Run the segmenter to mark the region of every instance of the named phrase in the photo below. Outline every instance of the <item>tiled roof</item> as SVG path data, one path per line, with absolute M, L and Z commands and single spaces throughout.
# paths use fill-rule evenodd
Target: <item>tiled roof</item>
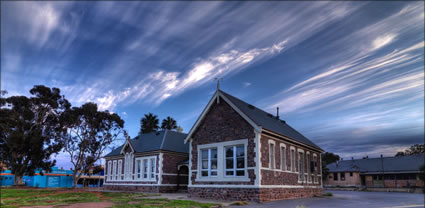
M 176 152 L 189 153 L 189 144 L 184 144 L 184 140 L 187 134 L 166 130 L 155 132 L 142 134 L 130 140 L 131 145 L 136 153 L 153 151 L 160 150 L 164 150 Z M 106 157 L 118 155 L 120 154 L 121 150 L 124 145 L 122 145 L 115 149 L 105 156 Z
M 322 149 L 307 138 L 293 128 L 284 121 L 276 118 L 276 117 L 258 108 L 239 99 L 220 90 L 218 91 L 228 99 L 240 110 L 247 116 L 255 123 L 263 128 L 284 136 L 288 137 L 294 140 L 307 145 L 312 146 L 321 150 Z
M 394 172 L 418 172 L 420 167 L 425 164 L 425 157 L 424 153 L 419 155 L 403 156 L 396 157 L 392 157 L 372 158 L 364 159 L 348 160 L 338 161 L 338 163 L 333 163 L 328 165 L 329 172 L 346 172 L 350 171 L 357 172 L 355 171 L 371 173 Z

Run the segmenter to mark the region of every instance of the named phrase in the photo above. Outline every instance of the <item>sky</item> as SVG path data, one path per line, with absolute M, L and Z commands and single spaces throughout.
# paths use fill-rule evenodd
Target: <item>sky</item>
M 220 1 L 178 2 L 123 2 L 103 1 L 97 2 L 47 1 L 1 2 L 1 90 L 8 90 L 8 96 L 19 95 L 29 95 L 28 91 L 35 85 L 58 87 L 73 106 L 79 106 L 87 102 L 96 102 L 101 110 L 108 110 L 118 114 L 125 120 L 125 128 L 133 138 L 140 131 L 140 119 L 149 112 L 156 114 L 161 120 L 168 116 L 173 117 L 184 130 L 188 132 L 216 90 L 215 77 L 222 78 L 221 89 L 274 115 L 276 107 L 280 107 L 280 117 L 326 151 L 336 153 L 345 158 L 391 156 L 417 143 L 424 143 L 424 2 L 351 2 L 347 1 L 333 2 L 224 2 Z M 67 156 L 62 152 L 56 157 L 58 166 L 67 168 L 71 167 Z

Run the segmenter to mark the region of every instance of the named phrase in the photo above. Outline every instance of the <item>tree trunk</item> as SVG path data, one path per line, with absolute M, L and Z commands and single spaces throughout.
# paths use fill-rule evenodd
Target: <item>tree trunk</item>
M 73 188 L 76 188 L 78 184 L 78 179 L 80 178 L 77 178 L 77 176 L 74 172 L 72 177 L 73 179 Z
M 23 176 L 21 175 L 16 175 L 15 173 L 14 181 L 14 185 L 17 186 L 23 186 L 25 185 L 23 181 Z

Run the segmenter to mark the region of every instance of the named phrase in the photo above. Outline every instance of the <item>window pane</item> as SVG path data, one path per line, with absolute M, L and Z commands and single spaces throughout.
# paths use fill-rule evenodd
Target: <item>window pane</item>
M 237 145 L 236 156 L 239 157 L 244 157 L 244 146 L 242 145 L 238 146 Z
M 243 170 L 238 170 L 237 172 L 236 170 L 236 175 L 239 176 L 244 176 L 245 171 Z
M 233 159 L 226 159 L 226 169 L 233 169 Z
M 211 160 L 211 169 L 217 169 L 217 160 L 215 159 L 216 160 Z
M 213 159 L 217 159 L 217 149 L 211 149 L 211 158 Z
M 208 169 L 208 160 L 203 160 L 202 163 L 202 169 Z
M 202 171 L 202 176 L 208 176 L 208 171 Z
M 232 171 L 226 171 L 226 175 L 233 175 L 234 172 Z
M 226 147 L 226 157 L 233 157 L 233 147 Z
M 215 171 L 211 171 L 211 176 L 217 176 L 217 172 Z
M 136 169 L 137 173 L 141 173 L 141 162 L 142 161 L 138 160 L 136 162 Z
M 237 168 L 244 168 L 244 158 L 237 158 Z
M 202 159 L 208 159 L 208 150 L 203 150 L 201 151 L 202 153 Z

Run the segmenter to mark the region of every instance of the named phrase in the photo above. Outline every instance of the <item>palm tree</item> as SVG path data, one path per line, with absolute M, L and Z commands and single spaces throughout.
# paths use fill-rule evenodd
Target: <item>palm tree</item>
M 157 131 L 159 127 L 159 125 L 158 127 L 159 121 L 156 115 L 154 115 L 151 113 L 143 115 L 145 117 L 141 119 L 141 133 L 148 133 Z
M 177 125 L 176 120 L 175 120 L 169 116 L 167 118 L 162 120 L 161 128 L 164 129 L 168 130 L 172 130 L 177 128 Z

